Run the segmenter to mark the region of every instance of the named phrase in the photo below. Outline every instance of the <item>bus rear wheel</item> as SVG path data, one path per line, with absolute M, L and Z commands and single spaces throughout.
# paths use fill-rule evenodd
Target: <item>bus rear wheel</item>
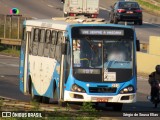
M 50 98 L 46 97 L 43 96 L 42 101 L 42 103 L 50 104 L 49 103 Z
M 42 97 L 37 95 L 34 95 L 33 88 L 33 83 L 31 86 L 31 97 L 32 101 L 38 102 L 42 102 Z
M 116 111 L 121 111 L 123 106 L 123 103 L 113 103 L 113 110 Z
M 58 104 L 58 98 L 57 87 L 55 85 L 53 92 L 53 99 L 54 103 Z

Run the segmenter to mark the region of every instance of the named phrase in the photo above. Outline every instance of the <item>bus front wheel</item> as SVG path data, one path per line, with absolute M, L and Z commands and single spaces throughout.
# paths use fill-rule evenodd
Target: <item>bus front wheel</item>
M 113 110 L 116 111 L 121 111 L 123 106 L 123 103 L 113 103 Z
M 42 97 L 37 95 L 34 95 L 33 88 L 33 83 L 31 86 L 31 97 L 32 101 L 41 102 L 42 102 Z
M 43 103 L 49 104 L 50 98 L 46 97 L 43 96 L 42 100 L 42 104 Z

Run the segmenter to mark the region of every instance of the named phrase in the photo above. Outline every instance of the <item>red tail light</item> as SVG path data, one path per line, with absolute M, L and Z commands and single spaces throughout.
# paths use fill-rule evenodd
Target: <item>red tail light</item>
M 142 13 L 142 10 L 135 10 L 135 12 L 140 13 Z
M 98 15 L 96 14 L 94 14 L 90 16 L 93 18 L 97 18 Z
M 125 12 L 125 9 L 118 9 L 117 11 L 118 13 L 122 13 Z
M 76 14 L 72 13 L 70 13 L 69 16 L 76 16 Z

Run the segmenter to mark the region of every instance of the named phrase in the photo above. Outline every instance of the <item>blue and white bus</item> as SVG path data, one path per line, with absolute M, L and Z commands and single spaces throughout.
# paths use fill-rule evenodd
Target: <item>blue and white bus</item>
M 104 23 L 104 20 L 100 19 L 94 19 L 58 18 L 52 18 L 54 19 L 32 20 L 27 20 L 24 22 L 22 46 L 21 45 L 20 66 L 20 90 L 25 94 L 30 94 L 32 98 L 40 102 L 49 102 L 49 99 L 53 99 L 62 102 L 92 102 L 97 103 L 101 102 L 112 105 L 115 110 L 121 110 L 124 103 L 132 103 L 136 101 L 137 78 L 136 65 L 136 48 L 137 46 L 135 30 L 129 26 L 109 24 Z

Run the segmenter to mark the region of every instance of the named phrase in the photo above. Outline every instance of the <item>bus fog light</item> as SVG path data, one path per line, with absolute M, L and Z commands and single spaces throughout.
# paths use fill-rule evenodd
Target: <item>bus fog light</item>
M 130 95 L 130 100 L 133 100 L 135 96 L 136 95 Z

